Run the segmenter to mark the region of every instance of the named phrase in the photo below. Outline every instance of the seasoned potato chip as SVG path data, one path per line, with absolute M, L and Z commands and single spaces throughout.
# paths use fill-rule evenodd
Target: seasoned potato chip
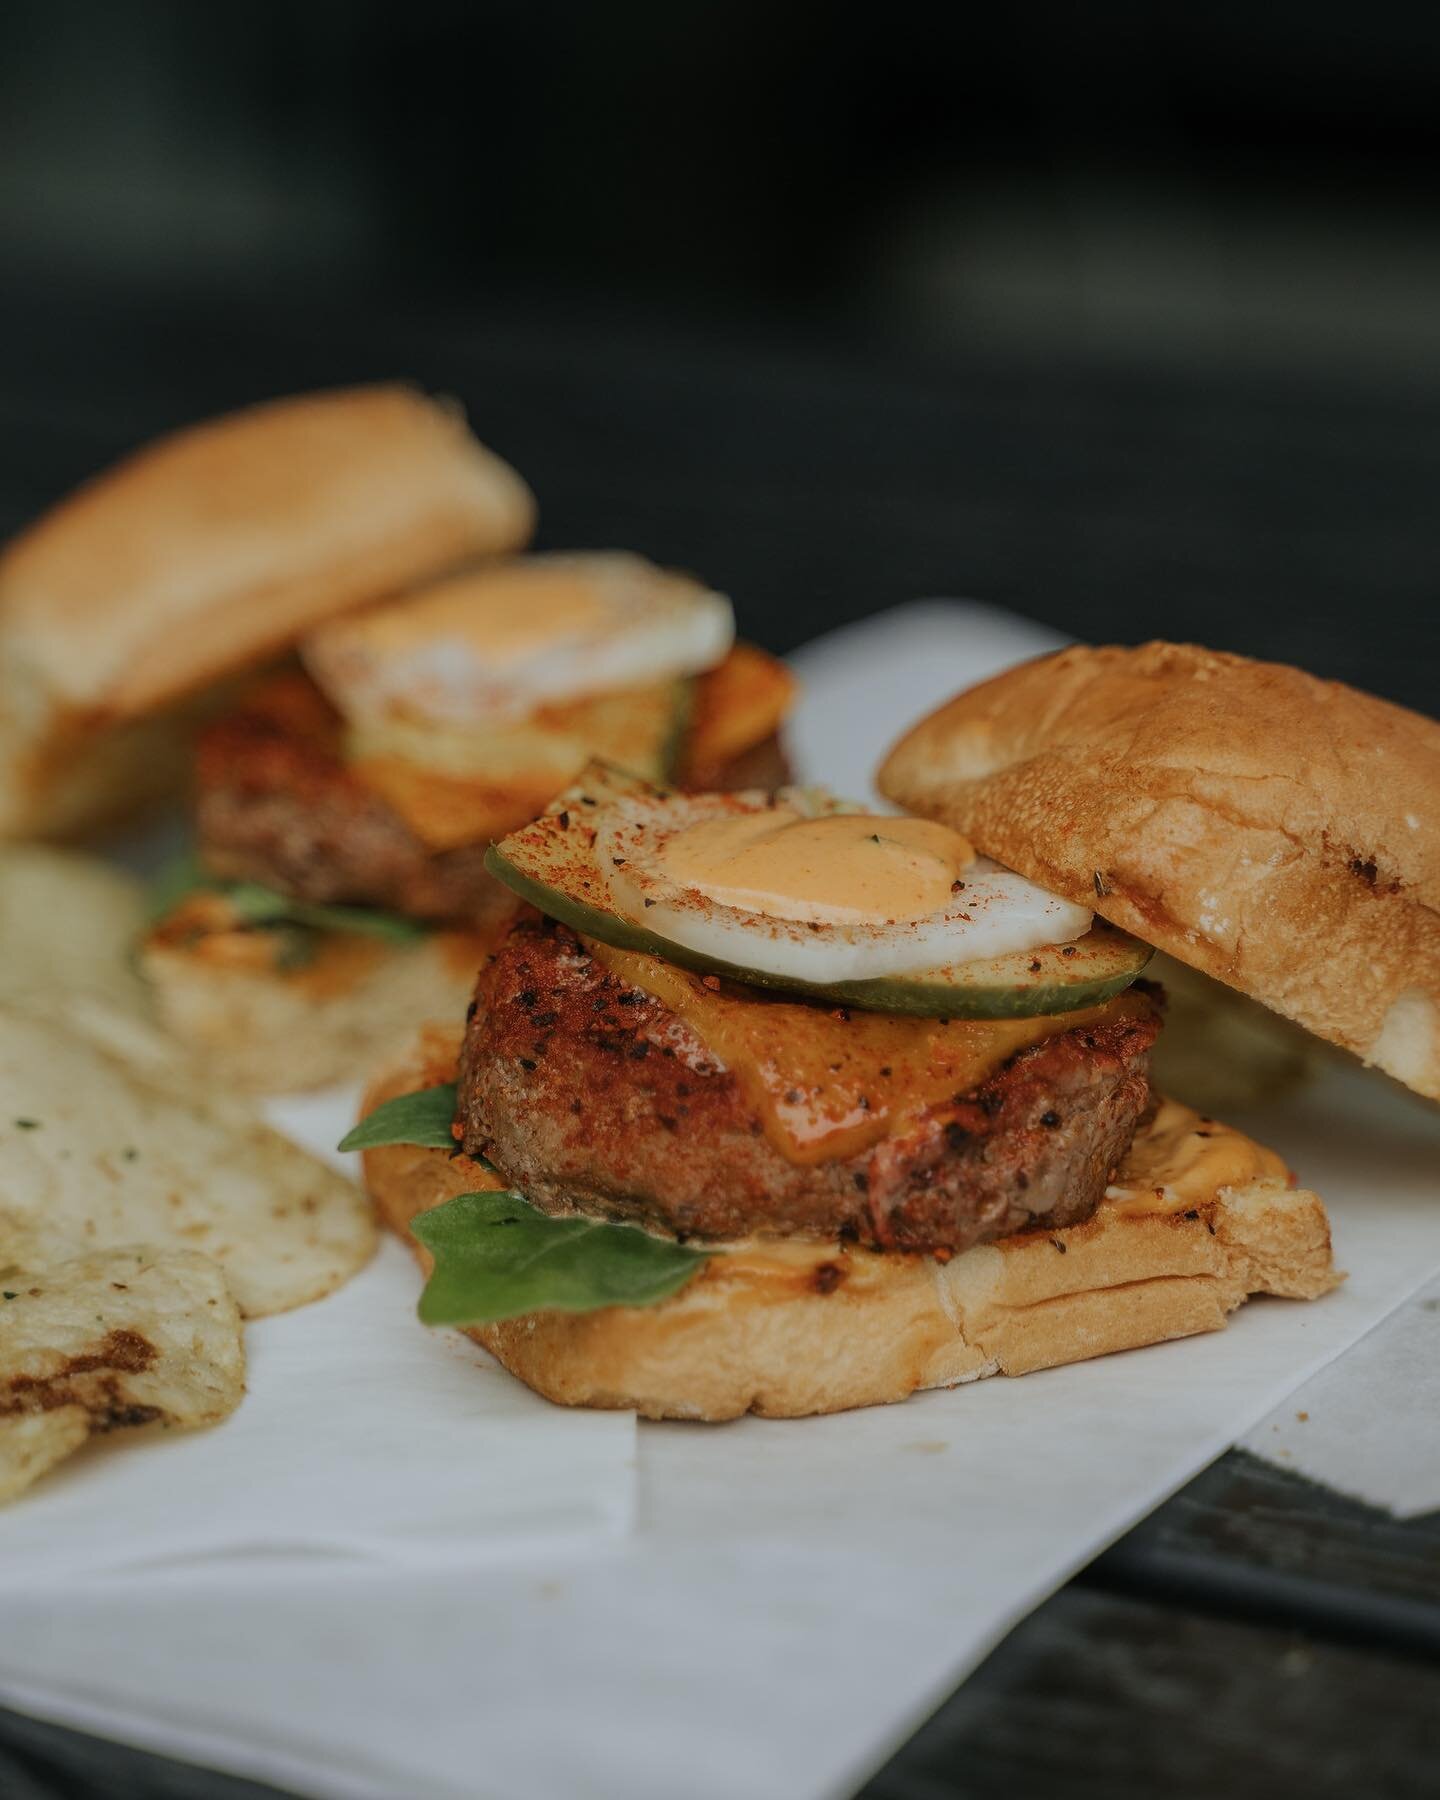
M 0 1264 L 35 1271 L 84 1252 L 140 1242 L 201 1251 L 219 1261 L 244 1315 L 283 1311 L 324 1296 L 364 1265 L 374 1250 L 375 1228 L 370 1207 L 354 1185 L 260 1122 L 244 1105 L 217 1094 L 187 1070 L 161 1035 L 86 996 L 41 1003 L 25 998 L 0 1005 Z
M 70 1455 L 87 1440 L 91 1429 L 90 1415 L 77 1404 L 45 1412 L 29 1412 L 0 1415 L 0 1506 L 19 1495 L 54 1465 Z
M 39 1274 L 0 1278 L 0 1502 L 11 1499 L 95 1432 L 159 1421 L 189 1428 L 214 1423 L 233 1412 L 244 1393 L 244 1359 L 239 1312 L 216 1262 L 193 1251 L 133 1245 L 64 1261 Z
M 17 1017 L 26 1017 L 56 1026 L 84 1040 L 108 1056 L 164 1082 L 167 1090 L 179 1097 L 201 1094 L 207 1104 L 245 1120 L 254 1116 L 246 1101 L 219 1095 L 186 1058 L 184 1050 L 150 1019 L 138 1017 L 94 991 L 38 989 L 0 995 L 0 1010 Z
M 129 1013 L 144 1015 L 149 1009 L 147 992 L 133 965 L 133 947 L 143 927 L 146 912 L 143 886 L 136 878 L 107 863 L 72 852 L 35 846 L 20 846 L 0 851 L 0 999 L 19 993 L 63 991 L 94 994 Z

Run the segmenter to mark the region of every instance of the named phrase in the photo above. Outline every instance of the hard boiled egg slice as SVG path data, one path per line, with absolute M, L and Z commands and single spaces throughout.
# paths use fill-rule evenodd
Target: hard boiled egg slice
M 978 856 L 962 835 L 932 821 L 869 814 L 789 789 L 774 797 L 754 794 L 625 798 L 608 805 L 596 818 L 595 856 L 615 906 L 650 933 L 706 957 L 777 979 L 822 984 L 908 974 L 1069 941 L 1090 930 L 1093 914 Z
M 721 662 L 734 640 L 731 603 L 685 576 L 658 568 L 643 558 L 618 551 L 529 557 L 488 564 L 357 615 L 332 621 L 311 634 L 302 646 L 302 658 L 316 681 L 354 725 L 401 719 L 440 726 L 493 728 L 524 720 L 546 703 L 659 683 L 698 673 Z

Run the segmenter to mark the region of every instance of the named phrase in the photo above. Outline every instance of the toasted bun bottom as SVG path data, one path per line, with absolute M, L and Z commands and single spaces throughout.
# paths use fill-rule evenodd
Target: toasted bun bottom
M 1112 1194 L 1088 1222 L 1052 1233 L 1029 1232 L 942 1262 L 927 1256 L 870 1252 L 843 1244 L 759 1241 L 717 1253 L 681 1293 L 655 1306 L 572 1314 L 545 1312 L 471 1329 L 467 1333 L 534 1390 L 556 1403 L 634 1410 L 647 1417 L 717 1421 L 751 1412 L 780 1418 L 903 1400 L 917 1390 L 951 1386 L 996 1374 L 1018 1374 L 1223 1327 L 1229 1314 L 1252 1293 L 1311 1299 L 1335 1285 L 1327 1218 L 1320 1199 L 1272 1174 L 1238 1187 L 1218 1187 L 1202 1199 Z M 412 1146 L 367 1152 L 366 1181 L 385 1221 L 403 1237 L 416 1214 L 488 1182 L 470 1159 Z M 366 1111 L 395 1095 L 453 1078 L 457 1034 L 432 1027 L 366 1095 Z M 1138 1139 L 1147 1181 L 1164 1188 L 1164 1175 Z M 1152 1133 L 1174 1132 L 1181 1110 L 1170 1104 Z
M 190 950 L 151 941 L 143 947 L 139 961 L 163 1025 L 193 1051 L 204 1073 L 225 1085 L 264 1095 L 295 1092 L 364 1079 L 381 1060 L 395 1055 L 424 1018 L 464 1011 L 488 943 L 477 934 L 439 931 L 411 944 L 395 945 L 340 932 L 326 937 L 312 966 L 292 972 L 218 961 L 213 938 Z

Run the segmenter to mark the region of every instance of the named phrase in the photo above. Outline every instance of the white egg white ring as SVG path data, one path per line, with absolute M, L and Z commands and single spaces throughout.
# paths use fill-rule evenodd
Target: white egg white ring
M 591 623 L 564 632 L 517 657 L 491 665 L 482 646 L 463 633 L 439 629 L 407 646 L 377 651 L 364 635 L 363 625 L 343 619 L 310 635 L 300 651 L 310 673 L 339 709 L 355 723 L 382 721 L 396 711 L 434 725 L 493 729 L 529 718 L 538 707 L 691 676 L 721 664 L 735 641 L 734 613 L 728 598 L 625 552 L 595 552 L 531 557 L 531 566 L 547 565 L 561 577 L 569 570 L 588 583 L 602 615 Z M 413 603 L 424 612 L 424 590 Z
M 667 840 L 689 826 L 712 819 L 767 810 L 773 803 L 767 795 L 747 794 L 626 798 L 608 807 L 597 823 L 596 860 L 608 884 L 614 909 L 654 935 L 714 960 L 776 978 L 822 984 L 906 975 L 1071 941 L 1090 930 L 1094 913 L 1043 890 L 1030 881 L 983 858 L 970 865 L 950 905 L 928 916 L 884 924 L 792 921 L 725 904 L 666 878 L 657 866 Z M 841 802 L 816 805 L 812 797 L 806 811 L 857 811 Z M 794 803 L 796 796 L 780 794 L 778 804 Z

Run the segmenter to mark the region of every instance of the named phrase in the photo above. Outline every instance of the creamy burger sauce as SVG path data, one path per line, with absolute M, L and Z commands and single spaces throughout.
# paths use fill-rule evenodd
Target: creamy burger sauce
M 702 821 L 670 836 L 657 860 L 657 872 L 683 888 L 695 889 L 716 902 L 768 916 L 795 920 L 886 924 L 926 917 L 951 905 L 955 883 L 975 860 L 974 848 L 962 835 L 932 820 L 852 814 L 809 817 L 782 805 L 765 811 Z
M 944 1266 L 953 1277 L 961 1271 L 969 1254 L 991 1256 L 1009 1242 L 1019 1248 L 1028 1239 L 1052 1244 L 1107 1219 L 1173 1215 L 1211 1206 L 1228 1191 L 1265 1180 L 1294 1181 L 1282 1158 L 1237 1130 L 1200 1115 L 1178 1102 L 1163 1097 L 1153 1120 L 1141 1129 L 1092 1220 L 1056 1232 L 1042 1226 L 954 1259 Z M 708 1247 L 717 1252 L 715 1271 L 736 1271 L 750 1277 L 771 1273 L 779 1280 L 806 1279 L 820 1265 L 850 1270 L 900 1263 L 922 1264 L 934 1261 L 921 1253 L 873 1250 L 829 1240 L 757 1237 Z M 477 1188 L 498 1189 L 506 1186 L 503 1176 L 462 1159 L 447 1159 L 459 1191 Z M 436 1082 L 453 1077 L 453 1060 L 439 1059 L 432 1077 Z M 836 1290 L 828 1281 L 821 1292 L 828 1295 Z
M 459 638 L 474 644 L 496 668 L 529 659 L 551 647 L 591 633 L 603 626 L 608 613 L 592 581 L 573 571 L 559 571 L 540 563 L 485 569 L 483 577 L 463 576 L 342 623 L 345 634 L 378 656 L 392 655 L 438 638 Z
M 311 940 L 309 957 L 294 968 L 284 966 L 285 934 L 245 927 L 222 894 L 199 892 L 185 896 L 151 931 L 147 941 L 153 947 L 182 952 L 214 968 L 271 976 L 283 974 L 289 983 L 319 1003 L 351 988 L 383 960 L 385 947 L 380 940 L 356 934 L 333 932 L 319 934 Z
M 1266 1178 L 1288 1182 L 1293 1178 L 1283 1158 L 1233 1128 L 1200 1115 L 1179 1102 L 1164 1098 L 1154 1119 L 1136 1137 L 1120 1171 L 1106 1192 L 1105 1203 L 1108 1210 L 1128 1215 L 1177 1212 L 1213 1202 L 1220 1189 L 1243 1187 Z
M 698 975 L 651 956 L 618 950 L 587 938 L 588 953 L 620 979 L 654 996 L 686 1023 L 720 1065 L 736 1075 L 772 1146 L 789 1161 L 804 1166 L 853 1156 L 904 1127 L 925 1110 L 979 1084 L 1018 1051 L 1059 1032 L 1145 1012 L 1149 1002 L 1127 992 L 1104 1006 L 1053 1016 L 1013 1020 L 942 1020 L 896 1016 L 794 1002 Z
M 146 943 L 157 948 L 182 952 L 219 970 L 284 977 L 293 989 L 319 1003 L 351 991 L 384 961 L 389 947 L 379 938 L 337 930 L 321 931 L 309 936 L 305 961 L 287 967 L 285 933 L 244 925 L 223 893 L 197 892 L 184 898 L 149 931 Z M 432 931 L 427 939 L 456 981 L 465 981 L 508 926 L 508 916 L 500 916 L 488 930 L 455 928 Z
M 927 1265 L 953 1288 L 972 1257 L 991 1257 L 1008 1249 L 1022 1256 L 1033 1243 L 1049 1251 L 1074 1233 L 1087 1233 L 1108 1220 L 1179 1214 L 1212 1206 L 1226 1192 L 1263 1180 L 1292 1179 L 1281 1158 L 1235 1129 L 1204 1118 L 1178 1102 L 1163 1099 L 1155 1119 L 1142 1130 L 1092 1220 L 1057 1231 L 1042 1226 L 963 1254 L 942 1265 L 919 1253 L 880 1251 L 829 1241 L 755 1238 L 718 1247 L 715 1272 L 734 1272 L 749 1280 L 766 1276 L 793 1289 L 799 1283 L 823 1295 L 854 1292 L 853 1277 L 899 1264 Z M 811 1280 L 818 1269 L 827 1277 L 822 1286 Z

